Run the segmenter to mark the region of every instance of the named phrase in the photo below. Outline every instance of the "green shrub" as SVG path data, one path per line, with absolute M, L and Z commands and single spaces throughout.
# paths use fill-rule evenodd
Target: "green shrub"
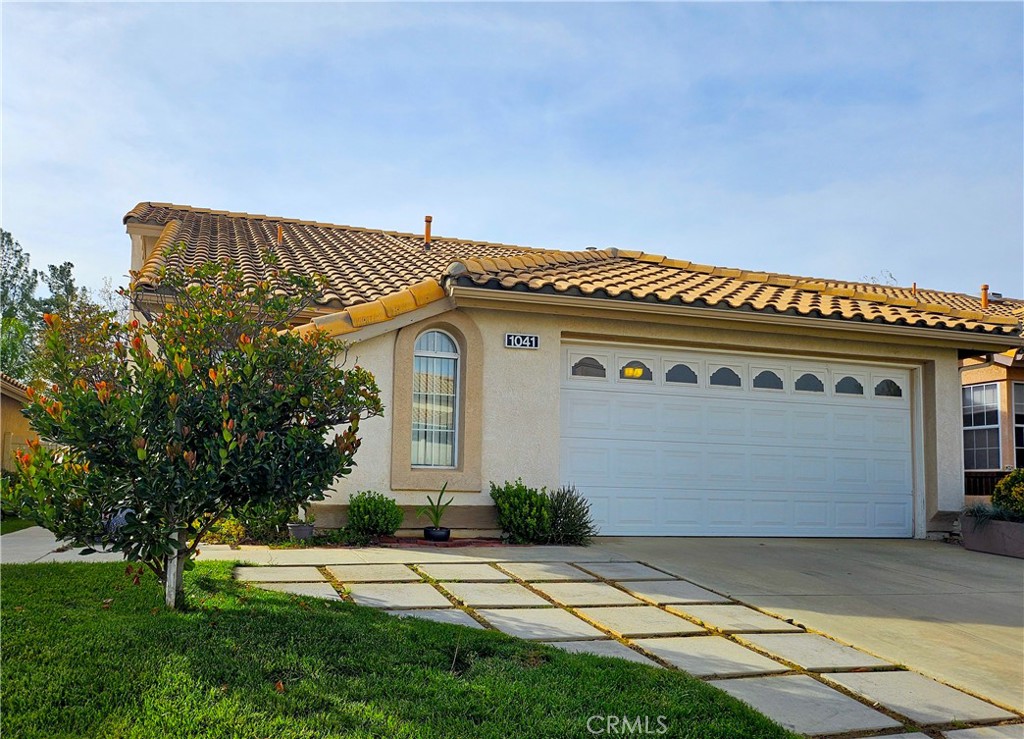
M 235 516 L 245 530 L 246 539 L 263 544 L 267 544 L 281 540 L 287 537 L 286 525 L 293 510 L 292 506 L 279 507 L 272 503 L 256 504 L 252 503 L 236 511 Z
M 246 529 L 242 523 L 237 519 L 231 516 L 227 516 L 216 523 L 203 535 L 203 542 L 209 544 L 220 544 L 237 545 L 243 542 L 247 537 Z
M 1006 511 L 1017 516 L 1024 516 L 1024 468 L 1018 468 L 1009 473 L 996 484 L 991 500 L 992 506 Z
M 527 487 L 520 478 L 513 483 L 507 481 L 500 487 L 490 482 L 490 493 L 496 504 L 499 525 L 511 543 L 517 544 L 528 543 L 546 543 L 550 534 L 550 503 L 545 491 Z
M 393 535 L 401 525 L 403 518 L 403 512 L 394 500 L 382 494 L 370 491 L 362 491 L 351 497 L 349 501 L 347 530 L 352 539 L 371 538 Z
M 559 488 L 549 495 L 550 529 L 548 540 L 550 544 L 586 546 L 598 532 L 591 515 L 589 504 L 572 484 Z

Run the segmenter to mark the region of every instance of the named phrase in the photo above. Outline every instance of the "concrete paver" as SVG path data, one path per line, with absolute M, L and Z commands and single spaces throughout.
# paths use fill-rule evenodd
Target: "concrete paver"
M 992 721 L 1016 718 L 1014 715 L 995 706 L 913 672 L 868 672 L 864 673 L 835 673 L 823 675 L 824 679 L 904 716 L 921 725 L 950 723 L 957 721 Z
M 679 580 L 670 581 L 629 581 L 621 583 L 621 586 L 641 599 L 658 605 L 698 603 L 727 603 L 731 601 L 727 598 L 688 582 Z
M 550 646 L 556 647 L 572 653 L 584 653 L 607 657 L 614 657 L 654 667 L 661 667 L 656 663 L 619 642 L 612 640 L 591 640 L 587 641 L 577 641 L 545 642 Z
M 645 581 L 666 579 L 667 580 L 677 579 L 671 575 L 637 562 L 608 562 L 606 563 L 593 563 L 581 564 L 580 566 L 598 576 L 607 580 L 615 581 L 634 580 L 641 580 Z
M 693 617 L 705 624 L 724 633 L 759 632 L 802 632 L 800 628 L 783 620 L 769 616 L 742 605 L 688 605 L 680 606 L 668 605 L 668 610 Z
M 465 605 L 476 608 L 490 608 L 534 606 L 553 606 L 549 602 L 517 583 L 473 583 L 451 582 L 443 583 L 442 587 L 453 595 Z
M 747 675 L 775 673 L 788 671 L 787 667 L 743 647 L 721 636 L 694 636 L 688 637 L 650 638 L 633 640 L 636 645 L 697 677 L 736 677 Z
M 403 564 L 371 564 L 369 565 L 335 565 L 327 567 L 330 574 L 338 580 L 345 583 L 368 582 L 420 582 L 422 577 Z
M 632 605 L 639 605 L 641 601 L 605 583 L 595 582 L 572 583 L 566 582 L 557 582 L 555 583 L 541 583 L 534 586 L 537 590 L 546 594 L 559 603 L 568 606 Z
M 893 728 L 899 728 L 901 723 L 805 675 L 735 679 L 715 681 L 714 685 L 759 711 L 791 731 L 807 735 L 826 735 Z
M 235 569 L 234 575 L 237 580 L 253 582 L 326 582 L 325 578 L 316 567 L 292 566 L 280 566 L 252 567 L 240 566 Z
M 549 641 L 564 640 L 577 640 L 589 638 L 606 638 L 604 634 L 594 627 L 564 610 L 556 608 L 544 609 L 529 608 L 525 609 L 478 609 L 477 612 L 495 628 L 507 634 L 529 640 Z
M 386 609 L 439 608 L 449 608 L 453 605 L 429 583 L 398 583 L 392 584 L 366 583 L 349 585 L 349 591 L 353 600 L 356 604 Z
M 507 574 L 496 569 L 487 564 L 436 563 L 438 564 L 426 564 L 419 566 L 420 570 L 433 579 L 440 581 L 491 581 L 502 582 L 507 581 L 511 578 Z
M 800 633 L 782 634 L 761 633 L 759 634 L 742 634 L 736 637 L 741 643 L 748 643 L 775 657 L 797 665 L 801 668 L 818 672 L 886 667 L 895 667 L 892 664 L 861 651 L 839 643 L 819 634 Z
M 532 582 L 559 581 L 588 581 L 595 580 L 595 577 L 567 563 L 559 562 L 550 562 L 546 563 L 532 562 L 515 563 L 501 562 L 498 566 L 521 580 Z
M 662 568 L 760 609 L 795 620 L 807 627 L 939 680 L 1024 712 L 1024 605 L 1024 560 L 974 552 L 941 542 L 915 540 L 680 537 L 676 538 L 600 537 L 589 550 L 609 551 Z
M 266 590 L 288 593 L 293 595 L 310 597 L 329 600 L 340 600 L 340 595 L 329 583 L 323 582 L 319 583 L 301 582 L 265 582 L 253 581 L 250 585 Z
M 474 628 L 483 629 L 482 625 L 466 612 L 455 608 L 441 609 L 394 610 L 388 611 L 389 615 L 400 617 L 411 617 Z
M 989 727 L 979 727 L 970 729 L 966 729 L 947 731 L 943 732 L 943 736 L 947 739 L 1024 739 L 1024 724 L 1018 724 Z
M 636 606 L 621 606 L 582 608 L 577 610 L 581 615 L 618 636 L 629 637 L 688 634 L 701 633 L 705 629 L 691 622 L 653 606 L 640 605 Z

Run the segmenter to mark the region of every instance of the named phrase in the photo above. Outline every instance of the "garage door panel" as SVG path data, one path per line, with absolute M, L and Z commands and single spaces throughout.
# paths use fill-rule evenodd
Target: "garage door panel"
M 709 439 L 745 439 L 747 435 L 747 420 L 745 410 L 741 408 L 732 408 L 720 406 L 705 407 L 706 419 L 706 434 Z
M 741 357 L 717 356 L 706 360 L 684 359 L 699 377 L 699 383 L 667 382 L 662 371 L 643 383 L 618 380 L 617 370 L 606 380 L 573 381 L 567 370 L 562 390 L 562 480 L 576 484 L 591 502 L 593 516 L 602 533 L 614 535 L 811 536 L 910 536 L 912 529 L 912 469 L 910 449 L 909 375 L 902 370 L 815 366 L 815 373 L 824 380 L 821 392 L 798 392 L 793 386 L 809 365 L 772 362 L 773 371 L 786 383 L 782 390 L 749 388 L 754 367 Z M 740 388 L 709 387 L 707 373 L 724 365 L 734 369 L 745 384 Z M 854 376 L 863 378 L 864 395 L 845 395 L 834 392 L 839 379 Z M 876 377 L 892 378 L 904 395 L 874 396 Z M 671 353 L 661 358 L 644 353 L 645 365 L 672 368 L 683 360 Z M 626 362 L 630 352 L 616 351 Z

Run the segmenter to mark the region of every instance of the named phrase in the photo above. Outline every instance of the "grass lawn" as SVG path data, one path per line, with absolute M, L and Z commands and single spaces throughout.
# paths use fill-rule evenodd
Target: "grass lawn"
M 30 521 L 17 518 L 12 518 L 11 517 L 0 520 L 0 535 L 2 535 L 34 526 L 35 524 Z
M 133 586 L 123 564 L 55 564 L 2 566 L 2 686 L 0 732 L 4 737 L 393 737 L 589 737 L 586 722 L 591 715 L 650 716 L 652 731 L 662 715 L 670 737 L 790 737 L 788 733 L 729 696 L 683 674 L 610 659 L 564 653 L 490 632 L 410 619 L 399 620 L 372 609 L 266 592 L 232 581 L 230 563 L 200 563 L 185 577 L 193 609 L 180 614 L 164 610 L 156 579 L 147 573 L 140 586 Z

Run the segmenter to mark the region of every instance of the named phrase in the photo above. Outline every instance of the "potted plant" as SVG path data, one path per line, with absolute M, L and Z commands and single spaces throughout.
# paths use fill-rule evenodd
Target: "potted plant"
M 1024 467 L 1012 471 L 997 483 L 991 499 L 991 505 L 979 504 L 964 509 L 960 519 L 962 540 L 966 549 L 1020 558 L 1024 558 Z
M 453 496 L 446 502 L 442 501 L 447 486 L 445 482 L 440 491 L 436 501 L 427 495 L 428 504 L 418 510 L 418 516 L 426 516 L 432 525 L 423 529 L 424 540 L 435 542 L 444 542 L 449 541 L 451 533 L 450 529 L 441 527 L 442 516 L 449 505 L 455 500 Z
M 298 512 L 292 514 L 287 524 L 289 537 L 294 540 L 307 541 L 311 539 L 313 535 L 314 529 L 315 514 L 304 506 L 302 509 L 302 516 L 301 519 Z

